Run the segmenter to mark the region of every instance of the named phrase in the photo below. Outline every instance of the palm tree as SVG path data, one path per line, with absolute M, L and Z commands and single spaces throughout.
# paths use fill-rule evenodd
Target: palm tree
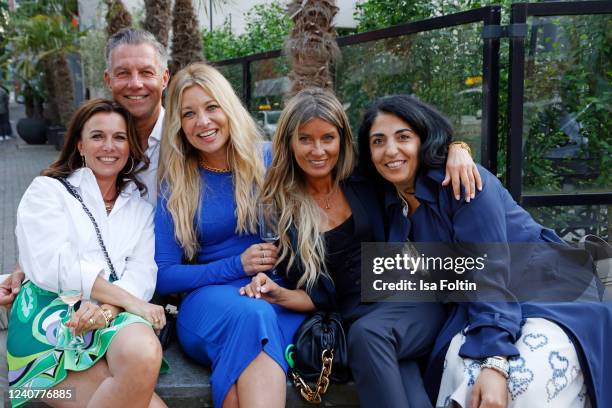
M 199 29 L 197 17 L 195 14 L 193 5 L 191 0 L 175 0 L 173 14 L 172 29 L 173 33 L 172 38 L 172 60 L 170 68 L 171 75 L 190 63 L 204 60 L 202 49 L 202 41 Z
M 49 101 L 54 103 L 57 114 L 53 123 L 60 123 L 66 127 L 75 110 L 75 94 L 70 67 L 68 61 L 68 55 L 78 50 L 78 40 L 84 34 L 79 32 L 77 27 L 70 22 L 70 18 L 59 15 L 58 16 L 48 17 L 47 33 L 49 40 L 49 49 L 43 59 L 47 80 L 47 88 L 49 91 Z
M 53 89 L 53 95 L 49 94 L 49 100 L 54 101 L 56 106 L 59 122 L 66 128 L 75 110 L 75 93 L 71 75 L 71 71 L 65 53 L 57 53 L 48 57 L 48 64 L 54 69 L 54 74 L 50 76 L 52 85 L 49 87 Z
M 171 2 L 168 0 L 145 0 L 144 4 L 145 6 L 145 15 L 144 28 L 153 34 L 164 47 L 167 47 L 171 21 Z
M 336 33 L 332 23 L 334 17 L 338 10 L 335 0 L 293 0 L 288 6 L 288 12 L 294 24 L 290 37 L 285 41 L 285 52 L 289 58 L 291 69 L 289 76 L 291 87 L 286 97 L 291 97 L 301 90 L 308 87 L 318 87 L 326 89 L 333 89 L 333 67 L 336 59 L 340 53 L 336 40 Z
M 105 0 L 108 8 L 106 18 L 107 26 L 106 30 L 109 38 L 111 36 L 120 30 L 132 26 L 132 18 L 130 14 L 125 7 L 121 0 Z
M 16 74 L 24 84 L 28 101 L 27 111 L 28 115 L 38 116 L 42 113 L 37 105 L 44 99 L 48 100 L 49 111 L 47 115 L 52 122 L 67 124 L 74 108 L 74 88 L 66 56 L 78 50 L 78 41 L 82 34 L 62 15 L 47 15 L 39 14 L 31 17 L 22 17 L 16 21 L 14 35 L 11 40 L 16 62 Z

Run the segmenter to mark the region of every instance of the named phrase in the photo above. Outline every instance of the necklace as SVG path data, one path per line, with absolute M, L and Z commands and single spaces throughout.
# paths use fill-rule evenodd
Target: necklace
M 116 195 L 113 199 L 109 200 L 103 199 L 105 208 L 108 215 L 111 212 L 114 206 L 117 197 Z
M 205 163 L 203 159 L 199 160 L 199 165 L 203 168 L 211 172 L 218 173 L 228 173 L 232 171 L 229 167 L 223 168 L 218 168 L 210 166 Z
M 337 186 L 336 186 L 328 193 L 327 193 L 325 197 L 321 198 L 317 198 L 313 197 L 316 200 L 320 207 L 321 207 L 325 210 L 330 210 L 332 207 L 332 199 L 334 194 L 337 190 Z

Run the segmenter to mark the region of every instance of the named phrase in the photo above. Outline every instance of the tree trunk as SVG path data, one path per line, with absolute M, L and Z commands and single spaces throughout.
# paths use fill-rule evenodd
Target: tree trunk
M 38 98 L 34 97 L 34 92 L 30 86 L 26 84 L 23 87 L 22 92 L 24 99 L 25 113 L 27 118 L 42 118 L 43 114 L 43 108 Z
M 170 68 L 171 75 L 193 62 L 204 60 L 202 49 L 202 41 L 199 29 L 197 17 L 194 11 L 193 5 L 191 0 L 176 0 L 174 5 L 172 27 L 173 32 L 172 43 L 172 62 Z
M 44 118 L 48 120 L 52 124 L 59 124 L 61 120 L 59 115 L 59 111 L 57 103 L 56 82 L 54 79 L 56 67 L 54 65 L 54 60 L 53 55 L 46 57 L 41 63 L 44 73 L 44 77 L 45 79 L 44 84 L 46 91 L 46 108 L 44 111 Z
M 289 98 L 304 88 L 317 87 L 333 90 L 333 70 L 334 64 L 340 53 L 336 40 L 336 33 L 332 23 L 338 9 L 335 5 L 335 0 L 294 0 L 288 6 L 288 12 L 295 25 L 290 36 L 285 43 L 285 53 L 289 57 L 291 68 L 289 75 L 291 82 L 291 89 L 285 96 Z
M 170 9 L 171 2 L 168 0 L 145 0 L 145 10 L 146 12 L 144 24 L 144 28 L 153 34 L 164 47 L 167 47 L 171 20 L 171 7 Z
M 74 112 L 75 94 L 70 68 L 66 56 L 62 54 L 57 54 L 53 56 L 53 64 L 55 68 L 53 78 L 56 97 L 56 102 L 61 123 L 66 128 Z
M 120 0 L 105 0 L 108 7 L 106 18 L 107 27 L 106 29 L 108 37 L 110 37 L 121 29 L 133 26 L 132 25 L 132 18 L 130 14 L 126 9 L 122 1 Z
M 75 102 L 74 89 L 70 68 L 65 55 L 57 53 L 49 56 L 44 60 L 45 79 L 47 92 L 46 104 L 47 108 L 44 113 L 45 118 L 55 125 L 60 124 L 66 127 L 70 120 L 74 112 L 74 104 Z

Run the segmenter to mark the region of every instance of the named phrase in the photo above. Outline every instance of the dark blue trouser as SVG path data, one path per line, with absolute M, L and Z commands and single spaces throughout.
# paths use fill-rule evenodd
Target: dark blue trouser
M 362 304 L 343 316 L 346 323 L 353 322 L 348 333 L 349 362 L 357 388 L 361 407 L 392 408 L 424 408 L 432 406 L 424 387 L 420 371 L 416 360 L 427 355 L 446 317 L 442 306 L 436 303 L 396 302 L 382 302 L 373 304 Z
M 0 114 L 0 136 L 12 136 L 12 130 L 9 119 L 9 114 L 7 113 L 5 114 Z

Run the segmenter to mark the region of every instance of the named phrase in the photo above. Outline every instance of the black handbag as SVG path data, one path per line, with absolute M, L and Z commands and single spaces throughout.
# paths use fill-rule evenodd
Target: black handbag
M 170 304 L 166 304 L 165 308 L 166 321 L 166 325 L 159 331 L 158 338 L 162 346 L 162 350 L 166 350 L 170 345 L 175 338 L 176 334 L 176 319 L 178 312 L 177 306 Z
M 286 356 L 290 367 L 289 374 L 300 393 L 306 401 L 317 404 L 321 402 L 321 395 L 325 394 L 330 382 L 339 383 L 347 382 L 350 377 L 346 339 L 339 313 L 318 311 L 304 322 L 296 333 L 294 345 L 289 347 Z M 306 381 L 316 381 L 315 391 L 308 385 Z
M 151 300 L 151 303 L 163 306 L 165 311 L 166 324 L 159 332 L 157 336 L 159 340 L 163 350 L 165 350 L 173 343 L 176 338 L 176 321 L 178 314 L 178 306 L 180 303 L 181 298 L 177 295 L 160 296 L 156 292 Z

